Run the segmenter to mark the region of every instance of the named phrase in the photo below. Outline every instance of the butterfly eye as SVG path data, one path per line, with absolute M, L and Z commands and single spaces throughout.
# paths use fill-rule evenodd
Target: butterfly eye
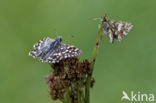
M 56 41 L 57 41 L 61 42 L 62 40 L 62 36 L 58 36 L 56 37 Z
M 59 41 L 61 42 L 62 41 L 62 37 L 61 36 Z

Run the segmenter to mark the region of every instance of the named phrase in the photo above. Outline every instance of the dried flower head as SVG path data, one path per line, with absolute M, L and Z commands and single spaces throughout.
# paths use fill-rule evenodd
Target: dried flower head
M 67 89 L 70 94 L 70 98 L 71 96 L 72 103 L 78 103 L 78 93 L 81 92 L 82 88 L 84 88 L 85 84 L 84 81 L 86 81 L 87 77 L 87 76 L 91 74 L 90 66 L 90 62 L 86 59 L 82 61 L 80 61 L 77 57 L 74 57 L 70 58 L 63 59 L 58 63 L 50 64 L 53 69 L 53 73 L 49 75 L 46 76 L 46 82 L 48 85 L 50 89 L 50 94 L 53 100 L 64 98 L 65 93 L 68 91 L 66 91 Z M 93 81 L 91 81 L 91 88 L 93 85 Z

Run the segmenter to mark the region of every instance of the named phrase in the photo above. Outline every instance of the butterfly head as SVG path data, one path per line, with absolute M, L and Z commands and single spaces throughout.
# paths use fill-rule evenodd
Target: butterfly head
M 106 15 L 107 17 L 107 14 L 103 14 L 105 15 L 102 17 L 102 22 L 105 22 L 103 23 L 107 22 Z
M 56 39 L 56 41 L 61 42 L 62 42 L 62 36 L 57 36 Z
M 109 31 L 110 27 L 109 28 L 108 20 L 106 18 L 107 14 L 105 14 L 102 19 L 102 23 L 104 24 L 103 28 L 105 33 Z

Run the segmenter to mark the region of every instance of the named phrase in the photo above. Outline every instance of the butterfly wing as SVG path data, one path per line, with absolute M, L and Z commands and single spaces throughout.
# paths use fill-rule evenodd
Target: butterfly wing
M 114 28 L 114 35 L 117 37 L 118 41 L 121 41 L 123 37 L 127 35 L 130 30 L 132 29 L 133 25 L 130 23 L 119 21 L 115 21 L 113 22 Z
M 105 35 L 106 33 L 111 43 L 113 43 L 114 39 L 114 34 L 113 29 L 114 25 L 112 25 L 112 21 L 111 21 L 107 20 L 109 21 L 104 22 L 104 24 L 103 28 Z
M 53 54 L 51 54 L 51 56 L 46 60 L 49 62 L 53 63 L 57 63 L 64 58 L 68 58 L 78 56 L 81 52 L 79 49 L 72 45 L 61 43 L 60 47 L 58 49 L 57 48 Z
M 119 21 L 109 20 L 104 23 L 104 28 L 103 26 L 104 31 L 107 35 L 110 40 L 111 43 L 113 43 L 114 39 L 118 39 L 116 40 L 121 41 L 123 37 L 127 35 L 130 30 L 132 29 L 133 25 L 130 23 Z
M 49 50 L 50 46 L 51 43 L 55 41 L 55 40 L 48 37 L 41 39 L 40 41 L 34 44 L 33 49 L 33 50 L 29 52 L 29 55 L 34 57 L 35 58 L 40 58 L 41 59 L 44 54 Z

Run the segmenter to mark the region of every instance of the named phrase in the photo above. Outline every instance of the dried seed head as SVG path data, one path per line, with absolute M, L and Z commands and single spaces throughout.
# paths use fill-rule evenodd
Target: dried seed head
M 80 61 L 77 57 L 74 57 L 70 58 L 62 59 L 59 63 L 51 64 L 51 66 L 53 69 L 53 73 L 51 75 L 47 75 L 45 80 L 48 85 L 50 89 L 50 94 L 52 98 L 52 99 L 56 100 L 57 99 L 63 98 L 66 89 L 70 90 L 70 96 L 72 99 L 72 103 L 77 103 L 78 99 L 78 91 L 81 90 L 85 85 L 84 81 L 86 81 L 88 75 L 91 75 L 90 62 L 86 59 L 82 61 Z M 79 88 L 79 90 L 77 89 Z

